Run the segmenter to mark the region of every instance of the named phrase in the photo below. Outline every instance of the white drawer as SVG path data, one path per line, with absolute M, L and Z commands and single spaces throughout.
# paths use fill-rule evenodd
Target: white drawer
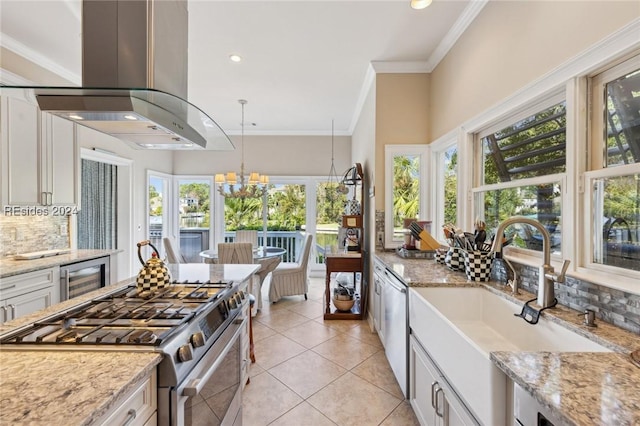
M 8 277 L 0 279 L 0 300 L 4 300 L 13 297 L 55 285 L 59 285 L 59 266 L 54 268 L 44 269 Z
M 106 426 L 115 426 L 126 425 L 131 426 L 153 424 L 148 422 L 157 410 L 156 375 L 155 370 L 154 373 L 131 393 L 123 401 L 118 403 L 114 410 L 106 414 L 106 419 L 97 423 Z

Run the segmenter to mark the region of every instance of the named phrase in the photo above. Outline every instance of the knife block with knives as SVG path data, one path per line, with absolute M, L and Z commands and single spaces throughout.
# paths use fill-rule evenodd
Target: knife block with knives
M 412 222 L 409 227 L 412 235 L 415 239 L 420 241 L 419 246 L 419 250 L 424 251 L 433 251 L 440 247 L 440 243 L 432 237 L 430 233 L 424 229 L 416 222 Z

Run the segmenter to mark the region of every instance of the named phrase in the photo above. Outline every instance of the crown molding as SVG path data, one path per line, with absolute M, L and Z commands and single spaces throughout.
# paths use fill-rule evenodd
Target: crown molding
M 245 130 L 244 136 L 331 136 L 331 130 L 312 130 L 308 131 L 288 130 L 266 130 L 258 131 L 260 130 L 249 131 Z M 351 136 L 351 131 L 334 131 L 334 136 Z M 224 131 L 229 136 L 241 136 L 241 131 L 234 130 L 236 131 Z
M 381 73 L 430 73 L 446 55 L 456 42 L 485 6 L 489 0 L 472 0 L 430 56 L 427 61 L 407 61 L 403 62 L 381 61 L 371 61 L 368 67 L 365 76 L 354 111 L 349 128 L 349 133 L 353 134 L 363 108 L 365 100 L 375 81 L 376 74 Z
M 454 24 L 435 49 L 426 62 L 427 72 L 432 72 L 470 25 L 489 1 L 490 0 L 472 0 Z
M 11 86 L 29 85 L 33 85 L 33 82 L 21 76 L 14 73 L 3 68 L 0 68 L 0 84 Z
M 74 84 L 81 85 L 82 80 L 81 76 L 60 65 L 46 56 L 39 53 L 11 37 L 3 33 L 0 33 L 0 46 L 9 50 L 31 62 L 45 69 Z

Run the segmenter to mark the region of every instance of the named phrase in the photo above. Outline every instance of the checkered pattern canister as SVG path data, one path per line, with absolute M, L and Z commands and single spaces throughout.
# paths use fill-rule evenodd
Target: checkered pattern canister
M 445 264 L 445 258 L 448 250 L 439 248 L 435 250 L 435 258 L 437 263 L 441 264 Z
M 465 271 L 464 254 L 464 250 L 458 247 L 450 247 L 445 257 L 445 264 L 450 270 L 455 271 Z
M 479 282 L 482 281 L 489 281 L 491 277 L 492 258 L 493 258 L 492 253 L 477 251 L 469 251 L 465 253 L 465 270 L 468 280 Z

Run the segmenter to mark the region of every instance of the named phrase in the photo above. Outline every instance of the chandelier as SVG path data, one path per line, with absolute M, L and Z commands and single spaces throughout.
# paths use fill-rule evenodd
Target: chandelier
M 260 198 L 266 193 L 267 185 L 269 182 L 269 177 L 266 175 L 261 175 L 256 172 L 251 172 L 247 178 L 245 178 L 244 169 L 244 107 L 248 102 L 243 99 L 237 100 L 241 105 L 242 111 L 241 134 L 241 163 L 239 176 L 234 172 L 228 172 L 225 174 L 215 174 L 215 183 L 218 184 L 218 192 L 226 198 L 234 198 L 238 199 L 251 198 Z M 229 185 L 229 190 L 225 191 L 224 184 Z

